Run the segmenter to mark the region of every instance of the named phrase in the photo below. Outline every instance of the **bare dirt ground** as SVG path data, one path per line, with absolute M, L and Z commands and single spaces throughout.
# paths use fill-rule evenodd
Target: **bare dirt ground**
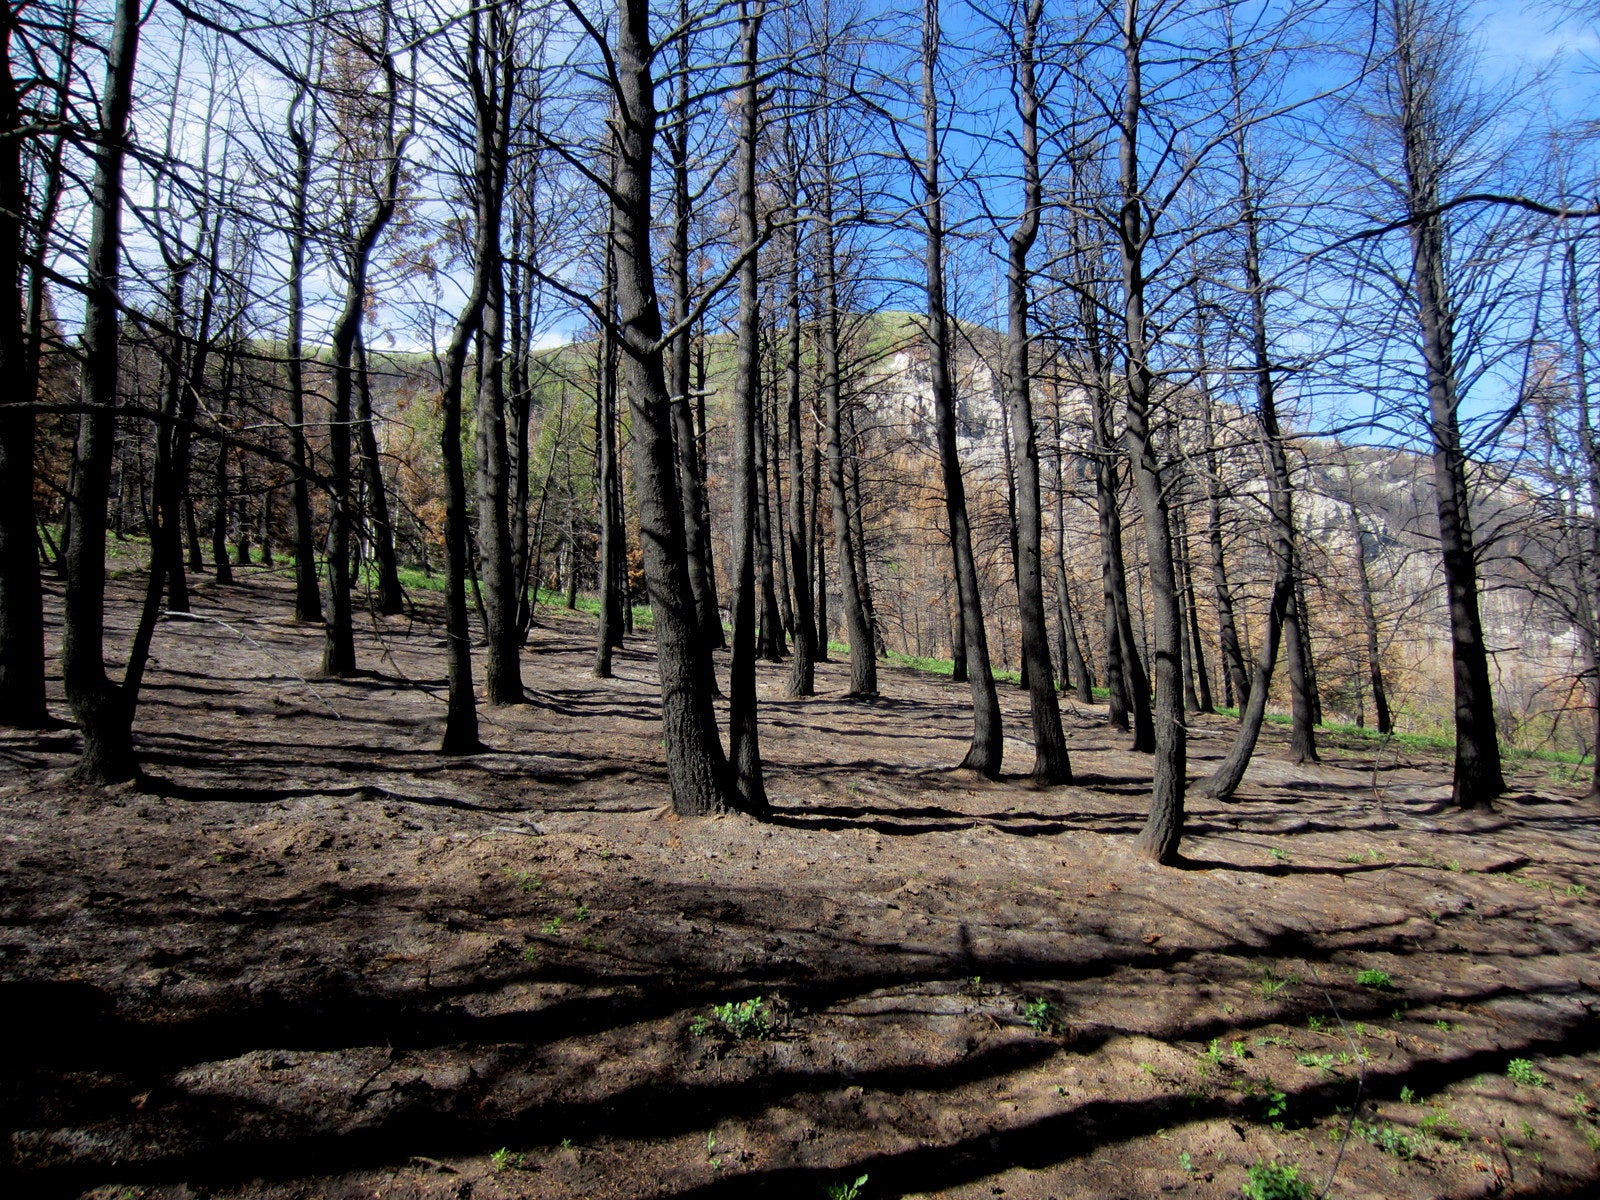
M 1524 773 L 1494 815 L 1450 812 L 1446 765 L 1367 744 L 1329 748 L 1324 766 L 1295 767 L 1269 742 L 1235 803 L 1193 805 L 1184 870 L 1142 866 L 1130 852 L 1146 800 L 1148 767 L 1086 707 L 1068 713 L 1077 786 L 1040 790 L 953 774 L 968 732 L 964 686 L 891 668 L 878 703 L 843 703 L 844 666 L 823 666 L 818 699 L 781 699 L 782 667 L 762 666 L 762 732 L 776 819 L 679 821 L 668 812 L 649 642 L 630 643 L 611 682 L 588 678 L 593 626 L 586 616 L 546 613 L 525 661 L 531 703 L 482 713 L 490 754 L 440 758 L 444 664 L 436 614 L 366 625 L 358 649 L 367 677 L 314 681 L 321 631 L 292 624 L 284 581 L 251 571 L 244 587 L 198 589 L 200 620 L 164 622 L 138 727 L 147 781 L 108 793 L 69 784 L 75 734 L 0 736 L 0 1119 L 8 1133 L 4 1194 L 113 1197 L 841 1197 L 893 1197 L 1237 1197 L 1250 1164 L 1283 1161 L 1332 1197 L 1589 1196 L 1600 1173 L 1599 877 L 1600 812 L 1544 775 Z M 1227 744 L 1229 721 L 1197 720 L 1190 766 L 1202 775 Z M 113 633 L 126 636 L 136 580 L 114 584 Z M 1011 731 L 1025 731 L 1025 695 L 1005 689 Z M 761 998 L 728 1028 L 713 1009 Z M 1013 741 L 1007 766 L 1025 772 L 1032 752 Z

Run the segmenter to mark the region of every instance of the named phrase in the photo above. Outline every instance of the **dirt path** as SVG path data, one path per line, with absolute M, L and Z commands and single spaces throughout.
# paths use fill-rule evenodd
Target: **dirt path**
M 1045 790 L 954 775 L 967 735 L 964 686 L 888 669 L 880 703 L 843 703 L 844 666 L 821 666 L 818 699 L 781 699 L 783 668 L 762 666 L 763 737 L 776 820 L 678 821 L 667 812 L 651 657 L 642 639 L 619 655 L 615 681 L 589 679 L 590 620 L 550 613 L 525 662 L 533 703 L 483 712 L 490 752 L 459 761 L 437 757 L 445 688 L 439 625 L 395 619 L 363 631 L 358 654 L 373 676 L 313 682 L 321 631 L 290 624 L 285 584 L 254 574 L 246 587 L 198 590 L 200 620 L 163 623 L 138 731 L 149 782 L 109 794 L 67 785 L 74 735 L 0 736 L 0 1006 L 11 1044 L 0 1062 L 0 1118 L 9 1133 L 7 1194 L 116 1197 L 827 1197 L 882 1197 L 1236 1197 L 1250 1165 L 1283 1161 L 1333 1197 L 1589 1195 L 1600 1173 L 1600 1043 L 1596 807 L 1531 774 L 1492 816 L 1448 812 L 1446 766 L 1347 749 L 1319 768 L 1292 767 L 1269 744 L 1237 802 L 1193 807 L 1186 870 L 1147 868 L 1132 858 L 1149 772 L 1086 708 L 1068 708 L 1077 786 Z M 1197 721 L 1190 768 L 1201 773 L 1226 745 L 1228 721 Z M 1006 689 L 1009 729 L 1023 733 L 1025 695 Z M 1008 767 L 1026 771 L 1032 752 L 1009 741 Z M 131 580 L 112 628 L 127 635 Z

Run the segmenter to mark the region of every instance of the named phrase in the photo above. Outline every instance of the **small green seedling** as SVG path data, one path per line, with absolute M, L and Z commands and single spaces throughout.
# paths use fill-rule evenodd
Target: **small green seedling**
M 1300 1178 L 1298 1167 L 1292 1164 L 1258 1162 L 1248 1168 L 1246 1180 L 1241 1190 L 1245 1200 L 1312 1200 L 1314 1193 L 1311 1183 Z
M 490 1154 L 490 1163 L 493 1170 L 498 1173 L 510 1170 L 519 1170 L 523 1168 L 526 1160 L 524 1154 L 511 1152 L 508 1148 L 502 1147 Z
M 826 1200 L 859 1200 L 869 1177 L 867 1174 L 862 1174 L 852 1181 L 825 1186 L 823 1190 Z
M 1242 1060 L 1250 1056 L 1246 1043 L 1242 1040 L 1233 1040 L 1231 1047 L 1232 1056 L 1236 1059 Z
M 574 911 L 572 919 L 576 922 L 582 922 L 588 920 L 590 916 L 590 910 L 586 904 L 579 904 Z
M 1328 1025 L 1327 1019 L 1319 1014 L 1311 1014 L 1307 1020 L 1307 1026 L 1310 1031 L 1314 1033 L 1321 1033 L 1325 1031 Z
M 1219 1066 L 1225 1058 L 1218 1038 L 1213 1038 L 1209 1043 L 1207 1049 L 1202 1052 L 1202 1056 L 1210 1065 Z
M 1042 998 L 1035 998 L 1025 1003 L 1022 1013 L 1024 1022 L 1038 1033 L 1052 1035 L 1059 1033 L 1064 1026 L 1059 1008 L 1049 1000 Z
M 560 917 L 552 917 L 543 925 L 542 932 L 548 936 L 553 936 L 557 935 L 561 932 L 563 923 Z
M 1292 861 L 1291 856 L 1286 852 L 1280 848 L 1276 847 L 1269 848 L 1269 855 L 1276 861 L 1286 863 Z
M 1333 1054 L 1323 1054 L 1305 1053 L 1297 1056 L 1296 1061 L 1299 1065 L 1319 1069 L 1325 1072 L 1334 1073 L 1335 1058 Z
M 1197 1170 L 1190 1152 L 1185 1150 L 1178 1153 L 1178 1165 L 1180 1170 L 1191 1176 L 1196 1174 Z
M 1382 1151 L 1405 1160 L 1417 1158 L 1422 1148 L 1422 1139 L 1415 1135 L 1407 1134 L 1391 1125 L 1385 1124 L 1380 1125 L 1357 1121 L 1353 1125 L 1355 1133 Z
M 1370 969 L 1365 969 L 1358 972 L 1355 977 L 1356 984 L 1380 990 L 1394 990 L 1394 982 L 1390 974 L 1382 970 Z
M 1415 1090 L 1408 1086 L 1402 1086 L 1399 1098 L 1402 1104 L 1413 1105 L 1417 1103 L 1417 1094 Z
M 1279 992 L 1299 982 L 1296 976 L 1279 976 L 1269 967 L 1264 969 L 1259 985 L 1260 992 L 1263 999 L 1269 999 L 1273 997 Z
M 1546 1086 L 1546 1078 L 1535 1069 L 1531 1061 L 1526 1059 L 1513 1059 L 1508 1063 L 1506 1072 L 1507 1076 L 1513 1083 L 1523 1086 L 1539 1088 Z

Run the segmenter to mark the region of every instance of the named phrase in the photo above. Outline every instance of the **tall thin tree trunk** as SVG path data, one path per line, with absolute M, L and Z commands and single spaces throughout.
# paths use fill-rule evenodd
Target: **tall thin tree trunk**
M 683 32 L 678 40 L 673 129 L 664 135 L 671 172 L 672 222 L 666 263 L 669 286 L 668 321 L 677 332 L 668 350 L 679 491 L 683 498 L 689 574 L 697 618 L 710 649 L 723 649 L 727 644 L 717 602 L 711 553 L 711 538 L 701 436 L 697 433 L 694 415 L 691 377 L 694 335 L 687 321 L 690 305 L 690 223 L 692 219 L 690 125 L 693 74 L 690 64 L 690 12 L 688 0 L 680 0 L 678 12 Z M 703 404 L 704 380 L 699 392 Z
M 358 334 L 355 351 L 357 413 L 356 424 L 359 432 L 360 456 L 371 518 L 373 554 L 378 577 L 377 612 L 386 615 L 399 614 L 403 609 L 404 599 L 399 577 L 393 526 L 376 433 L 369 364 L 364 337 Z
M 765 0 L 739 0 L 743 73 L 739 92 L 740 130 L 736 167 L 738 231 L 744 260 L 738 272 L 738 324 L 732 420 L 733 537 L 730 576 L 733 589 L 733 631 L 729 689 L 730 759 L 742 806 L 748 811 L 762 811 L 767 807 L 759 745 L 756 687 L 757 624 L 758 479 L 761 436 L 757 411 L 760 388 L 760 309 L 757 247 L 760 235 L 756 206 L 756 159 L 761 126 L 758 95 L 759 37 Z
M 1250 683 L 1243 657 L 1235 615 L 1231 583 L 1228 574 L 1223 534 L 1221 501 L 1222 491 L 1216 457 L 1212 397 L 1203 374 L 1201 402 L 1207 507 L 1207 540 L 1212 587 L 1218 613 L 1219 641 L 1226 677 L 1241 713 L 1249 699 Z M 1207 361 L 1202 340 L 1200 351 L 1203 368 Z
M 290 220 L 288 233 L 287 328 L 284 351 L 289 421 L 291 472 L 291 503 L 294 516 L 295 592 L 295 620 L 307 623 L 322 621 L 322 604 L 317 575 L 317 559 L 310 492 L 311 451 L 306 434 L 303 333 L 305 316 L 304 288 L 309 234 L 310 185 L 315 138 L 315 109 L 309 86 L 301 86 L 290 104 L 286 128 L 295 151 Z M 316 43 L 317 33 L 308 34 L 308 44 Z M 301 118 L 302 108 L 311 108 L 311 115 Z M 307 52 L 312 62 L 317 51 L 313 48 Z
M 858 572 L 847 486 L 841 395 L 840 303 L 833 192 L 834 182 L 830 148 L 822 182 L 819 231 L 822 284 L 821 345 L 822 389 L 826 410 L 827 466 L 832 510 L 836 566 L 845 612 L 847 636 L 850 640 L 851 681 L 848 696 L 869 697 L 877 695 L 877 678 L 873 636 L 865 611 Z M 829 136 L 824 111 L 825 139 Z
M 1188 522 L 1186 515 L 1180 519 L 1180 529 L 1178 535 L 1179 563 L 1186 605 L 1188 641 L 1191 667 L 1196 695 L 1193 711 L 1211 714 L 1215 709 L 1203 641 L 1200 628 L 1197 593 L 1189 550 Z
M 991 665 L 957 438 L 954 385 L 950 370 L 950 332 L 946 305 L 940 131 L 936 73 L 941 39 L 939 0 L 924 0 L 922 35 L 923 199 L 926 236 L 924 264 L 926 280 L 930 378 L 956 590 L 958 627 L 953 637 L 953 654 L 970 688 L 973 708 L 973 734 L 961 766 L 989 778 L 998 778 L 1002 767 L 1004 744 L 1002 718 Z
M 1155 759 L 1149 817 L 1139 839 L 1139 850 L 1153 862 L 1175 862 L 1183 830 L 1187 740 L 1180 670 L 1181 617 L 1173 561 L 1169 508 L 1154 440 L 1153 376 L 1146 330 L 1144 252 L 1151 231 L 1145 220 L 1143 184 L 1140 173 L 1138 131 L 1143 112 L 1143 34 L 1140 28 L 1139 0 L 1124 0 L 1122 33 L 1126 67 L 1124 101 L 1120 126 L 1119 169 L 1122 203 L 1119 228 L 1125 313 L 1127 414 L 1124 439 L 1132 462 L 1133 476 L 1143 518 L 1152 605 Z
M 612 650 L 622 643 L 622 604 L 620 590 L 622 544 L 620 516 L 617 512 L 618 488 L 617 442 L 616 437 L 617 375 L 615 338 L 609 322 L 616 309 L 618 263 L 609 251 L 604 266 L 603 307 L 608 316 L 599 333 L 596 384 L 596 452 L 598 460 L 597 496 L 599 501 L 599 617 L 593 675 L 598 678 L 612 677 Z M 607 247 L 615 247 L 617 214 L 614 206 L 608 216 Z
M 887 650 L 881 625 L 876 614 L 865 528 L 865 504 L 861 478 L 861 453 L 864 443 L 855 426 L 855 407 L 846 408 L 845 420 L 849 446 L 845 459 L 850 497 L 850 516 L 852 531 L 852 544 L 856 554 L 856 574 L 866 626 L 871 636 L 872 653 L 877 658 L 886 658 Z
M 760 657 L 771 662 L 781 662 L 787 651 L 784 633 L 784 623 L 778 600 L 778 591 L 774 568 L 774 543 L 771 496 L 768 485 L 767 422 L 759 395 L 752 409 L 755 424 L 754 445 L 755 454 L 756 554 L 761 612 L 758 641 Z
M 474 70 L 473 90 L 480 128 L 475 150 L 476 207 L 475 238 L 476 271 L 482 276 L 483 305 L 479 331 L 479 377 L 476 411 L 476 479 L 478 560 L 485 614 L 487 700 L 492 704 L 517 704 L 525 698 L 520 666 L 522 632 L 520 624 L 521 580 L 514 571 L 511 526 L 512 487 L 505 398 L 505 333 L 506 311 L 505 266 L 501 244 L 510 147 L 516 29 L 514 10 L 492 6 L 484 15 L 487 27 L 481 70 Z
M 1347 525 L 1352 543 L 1352 554 L 1356 577 L 1358 603 L 1364 633 L 1369 682 L 1373 697 L 1377 732 L 1384 735 L 1392 732 L 1393 724 L 1382 667 L 1380 639 L 1367 563 L 1364 533 L 1357 508 L 1352 500 L 1347 506 Z
M 1042 580 L 1042 516 L 1038 444 L 1031 397 L 1031 335 L 1029 327 L 1029 253 L 1038 233 L 1042 200 L 1038 142 L 1038 102 L 1034 74 L 1034 49 L 1044 0 L 1023 0 L 1018 60 L 1014 69 L 1023 161 L 1023 213 L 1008 243 L 1007 291 L 1006 382 L 1016 478 L 1016 570 L 1023 664 L 1029 693 L 1035 756 L 1032 778 L 1043 785 L 1071 782 L 1071 768 L 1061 723 L 1050 653 Z
M 117 0 L 113 15 L 95 143 L 91 151 L 94 167 L 90 190 L 90 230 L 86 256 L 87 278 L 81 346 L 81 393 L 87 409 L 79 418 L 76 462 L 67 502 L 72 532 L 65 559 L 61 662 L 65 694 L 84 739 L 77 774 L 88 782 L 111 783 L 134 777 L 138 770 L 132 746 L 133 702 L 106 674 L 104 658 L 105 543 L 118 392 L 118 272 L 121 244 L 122 187 L 139 33 L 140 0 Z
M 798 217 L 798 165 L 790 133 L 786 128 L 785 148 L 793 166 L 788 181 L 788 201 L 792 222 L 787 238 L 786 281 L 787 333 L 785 364 L 786 418 L 790 479 L 788 532 L 795 612 L 793 652 L 787 691 L 790 696 L 813 696 L 818 637 L 810 565 L 811 522 L 806 501 L 806 477 L 801 405 L 801 359 L 802 347 L 800 277 L 801 232 Z
M 217 444 L 213 478 L 214 496 L 211 525 L 211 551 L 215 583 L 222 585 L 233 585 L 234 579 L 228 553 L 227 541 L 229 516 L 230 477 L 228 467 L 228 451 L 225 443 L 220 438 Z M 224 352 L 219 384 L 214 401 L 216 423 L 220 432 L 226 433 L 232 386 L 233 356 Z

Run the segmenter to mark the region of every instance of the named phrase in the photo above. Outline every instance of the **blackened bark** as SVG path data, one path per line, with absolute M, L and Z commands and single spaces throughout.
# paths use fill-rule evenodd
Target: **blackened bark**
M 800 293 L 801 232 L 798 217 L 795 152 L 792 145 L 786 145 L 794 169 L 789 182 L 789 204 L 791 224 L 787 240 L 787 329 L 785 371 L 786 417 L 790 479 L 788 532 L 795 615 L 791 667 L 787 689 L 789 696 L 809 696 L 815 694 L 814 669 L 818 636 L 813 600 L 809 532 L 812 526 L 806 502 L 806 478 L 801 405 L 801 363 L 802 343 Z
M 36 398 L 37 374 L 29 369 L 25 331 L 21 319 L 25 309 L 21 283 L 27 196 L 22 167 L 22 111 L 11 64 L 11 42 L 20 12 L 9 3 L 0 10 L 0 263 L 6 319 L 0 321 L 0 374 L 9 381 L 24 381 L 0 405 L 0 724 L 23 728 L 45 728 L 50 722 L 46 704 L 42 594 L 33 492 L 36 419 L 29 406 Z
M 593 675 L 598 678 L 612 677 L 612 650 L 622 644 L 622 610 L 620 582 L 622 546 L 621 523 L 617 508 L 618 491 L 617 438 L 617 362 L 616 339 L 611 323 L 617 310 L 617 263 L 612 249 L 616 243 L 617 213 L 614 206 L 608 215 L 607 253 L 603 268 L 602 302 L 606 316 L 597 341 L 595 438 L 597 462 L 597 489 L 599 528 L 599 615 Z
M 308 86 L 301 86 L 289 108 L 287 131 L 295 152 L 289 227 L 287 234 L 289 265 L 287 281 L 287 331 L 285 341 L 285 360 L 291 460 L 291 502 L 294 518 L 295 590 L 295 619 L 307 623 L 322 621 L 322 604 L 317 576 L 316 551 L 310 491 L 311 452 L 306 435 L 303 334 L 305 314 L 304 289 L 309 231 L 310 184 L 315 136 L 313 114 L 301 117 L 301 109 L 313 106 Z
M 1097 519 L 1100 545 L 1107 654 L 1106 668 L 1110 724 L 1127 731 L 1131 713 L 1135 752 L 1148 753 L 1154 751 L 1155 739 L 1149 682 L 1133 631 L 1128 592 L 1120 504 L 1120 458 L 1113 433 L 1111 411 L 1113 388 L 1092 265 L 1084 264 L 1079 283 L 1079 310 L 1090 360 L 1090 377 L 1087 387 L 1094 444 L 1093 459 Z
M 1187 521 L 1183 519 L 1178 537 L 1179 562 L 1186 604 L 1188 649 L 1195 693 L 1192 711 L 1210 713 L 1215 710 L 1203 640 L 1200 630 L 1197 595 L 1189 550 Z
M 739 145 L 736 164 L 738 229 L 744 260 L 738 274 L 738 326 L 732 420 L 733 541 L 729 566 L 733 589 L 733 626 L 729 696 L 731 765 L 743 809 L 759 812 L 767 807 L 760 756 L 756 688 L 757 629 L 758 472 L 760 433 L 756 411 L 760 389 L 760 313 L 755 165 L 761 124 L 758 99 L 759 35 L 765 0 L 739 0 L 743 72 L 738 98 L 741 112 Z
M 1137 138 L 1142 112 L 1143 35 L 1140 28 L 1139 0 L 1124 0 L 1122 35 L 1126 66 L 1124 103 L 1120 121 L 1119 171 L 1122 200 L 1119 228 L 1125 314 L 1127 415 L 1125 437 L 1143 517 L 1152 604 L 1155 758 L 1150 813 L 1138 842 L 1140 851 L 1153 862 L 1175 862 L 1183 832 L 1187 732 L 1184 720 L 1180 661 L 1181 619 L 1173 562 L 1169 509 L 1153 435 L 1153 381 L 1146 330 L 1144 252 L 1151 230 L 1146 222 Z
M 1021 129 L 1024 211 L 1008 242 L 1007 291 L 1006 383 L 1016 478 L 1016 570 L 1023 668 L 1029 693 L 1035 756 L 1032 778 L 1043 785 L 1071 782 L 1071 768 L 1061 723 L 1050 653 L 1042 574 L 1042 511 L 1038 444 L 1031 397 L 1031 335 L 1029 327 L 1029 253 L 1038 233 L 1042 200 L 1038 144 L 1038 110 L 1034 53 L 1043 0 L 1023 0 L 1023 21 L 1014 76 Z
M 377 611 L 385 615 L 399 614 L 403 609 L 404 599 L 399 577 L 394 534 L 376 431 L 370 379 L 370 369 L 363 337 L 358 336 L 356 346 L 357 411 L 356 420 L 359 432 L 360 454 L 372 530 L 371 540 L 378 584 Z
M 488 33 L 482 40 L 482 52 L 468 72 L 478 128 L 474 158 L 475 202 L 475 270 L 481 278 L 482 312 L 479 330 L 479 383 L 476 408 L 476 476 L 478 564 L 484 603 L 486 647 L 486 697 L 491 704 L 517 704 L 526 698 L 519 664 L 523 632 L 519 623 L 521 583 L 513 564 L 511 521 L 512 490 L 505 393 L 505 262 L 501 244 L 510 151 L 510 124 L 514 82 L 515 15 L 513 10 L 492 6 L 482 17 Z
M 1440 215 L 1416 217 L 1437 210 L 1440 196 L 1442 113 L 1430 89 L 1447 64 L 1427 60 L 1439 45 L 1427 37 L 1426 15 L 1414 0 L 1394 0 L 1395 62 L 1407 210 L 1415 218 L 1409 226 L 1415 310 L 1422 346 L 1440 542 L 1451 631 L 1456 740 L 1452 801 L 1463 809 L 1487 808 L 1505 790 L 1486 648 L 1479 609 L 1476 551 L 1471 523 L 1465 454 L 1458 419 L 1459 397 L 1444 220 Z
M 887 658 L 887 652 L 882 629 L 876 616 L 865 528 L 865 505 L 861 479 L 861 455 L 863 444 L 855 425 L 855 409 L 853 405 L 846 410 L 845 420 L 848 437 L 848 448 L 845 459 L 850 497 L 850 516 L 852 532 L 852 544 L 856 554 L 856 575 L 866 627 L 870 633 L 874 658 Z
M 956 662 L 969 685 L 973 708 L 973 734 L 961 766 L 989 778 L 999 778 L 1004 746 L 1002 719 L 990 660 L 957 438 L 954 386 L 949 363 L 950 329 L 946 310 L 940 132 L 936 74 L 941 37 L 939 0 L 925 0 L 922 53 L 922 96 L 924 132 L 923 191 L 930 379 L 956 588 L 958 628 L 953 639 Z
M 1267 292 L 1260 262 L 1258 220 L 1246 141 L 1245 124 L 1241 118 L 1234 141 L 1239 190 L 1240 215 L 1246 234 L 1245 276 L 1250 296 L 1250 343 L 1263 454 L 1267 462 L 1275 573 L 1266 626 L 1246 702 L 1242 704 L 1240 728 L 1223 762 L 1200 787 L 1201 794 L 1218 799 L 1230 799 L 1245 775 L 1260 733 L 1281 638 L 1292 641 L 1300 636 L 1294 622 L 1294 594 L 1297 569 L 1291 476 L 1276 407 L 1275 375 L 1268 340 Z
M 76 460 L 67 502 L 72 534 L 65 555 L 61 664 L 65 694 L 82 734 L 81 757 L 75 773 L 89 783 L 112 783 L 136 777 L 138 770 L 132 746 L 133 700 L 106 676 L 104 656 L 105 543 L 118 392 L 118 271 L 121 243 L 122 188 L 139 32 L 140 0 L 117 0 L 111 30 L 96 138 L 89 153 L 95 165 L 90 188 L 90 227 L 81 350 L 81 394 L 88 409 L 79 418 Z
M 1065 453 L 1062 445 L 1060 396 L 1058 390 L 1053 415 L 1053 431 L 1055 471 L 1054 504 L 1054 554 L 1052 559 L 1057 602 L 1057 616 L 1063 674 L 1062 689 L 1075 688 L 1079 700 L 1086 705 L 1093 702 L 1093 678 L 1077 630 L 1066 570 L 1065 544 L 1067 536 L 1065 521 Z
M 356 672 L 351 581 L 351 556 L 355 517 L 352 459 L 356 350 L 367 299 L 367 282 L 371 257 L 396 208 L 400 179 L 400 162 L 405 139 L 396 129 L 399 98 L 399 72 L 389 45 L 386 19 L 380 36 L 378 69 L 381 75 L 385 108 L 381 132 L 383 173 L 372 199 L 372 206 L 345 250 L 345 290 L 342 307 L 332 328 L 333 392 L 329 429 L 330 525 L 328 559 L 328 601 L 325 613 L 325 638 L 321 670 L 328 676 L 347 676 Z
M 1364 632 L 1369 682 L 1373 697 L 1377 732 L 1386 735 L 1392 732 L 1393 724 L 1382 667 L 1380 639 L 1367 563 L 1365 536 L 1354 500 L 1347 504 L 1347 525 L 1352 543 L 1352 553 L 1357 585 L 1357 598 Z
M 687 321 L 690 303 L 690 222 L 692 217 L 690 143 L 691 68 L 688 30 L 690 23 L 688 0 L 680 0 L 679 19 L 682 32 L 678 43 L 676 93 L 673 128 L 664 135 L 671 172 L 672 194 L 672 227 L 668 246 L 669 324 L 677 331 L 668 350 L 673 405 L 672 416 L 677 452 L 678 490 L 683 498 L 688 567 L 696 614 L 709 648 L 722 649 L 726 644 L 714 583 L 702 447 L 691 404 L 692 330 Z
M 1222 525 L 1221 486 L 1216 462 L 1212 403 L 1210 393 L 1202 375 L 1202 409 L 1207 505 L 1207 541 L 1213 593 L 1218 612 L 1219 640 L 1226 679 L 1241 712 L 1249 701 L 1250 681 L 1245 666 L 1235 617 L 1231 582 L 1228 575 Z M 1206 362 L 1203 344 L 1201 350 L 1202 366 Z
M 665 746 L 674 808 L 681 816 L 725 812 L 731 803 L 729 772 L 718 735 L 708 681 L 710 650 L 702 636 L 689 579 L 688 559 L 671 429 L 671 402 L 663 363 L 660 307 L 655 288 L 651 243 L 652 205 L 651 173 L 656 127 L 649 0 L 619 0 L 613 53 L 617 84 L 616 176 L 611 196 L 616 230 L 611 252 L 616 265 L 622 370 L 631 407 L 637 504 L 646 573 L 654 612 Z
M 761 658 L 771 662 L 781 662 L 787 653 L 782 613 L 778 601 L 778 590 L 774 567 L 773 509 L 768 481 L 767 421 L 758 385 L 757 399 L 753 407 L 755 468 L 756 536 L 756 555 L 761 613 L 759 624 L 758 648 Z
M 227 541 L 229 517 L 230 474 L 228 468 L 229 453 L 226 444 L 219 438 L 213 468 L 213 489 L 214 493 L 211 524 L 211 551 L 215 583 L 222 585 L 233 585 L 234 579 L 228 553 Z M 225 354 L 214 402 L 216 423 L 220 431 L 227 432 L 232 387 L 233 361 L 231 356 Z
M 826 409 L 827 466 L 832 510 L 836 568 L 845 611 L 846 632 L 850 642 L 851 682 L 847 696 L 868 697 L 878 694 L 873 634 L 866 614 L 858 572 L 847 486 L 843 428 L 838 260 L 834 222 L 832 153 L 830 148 L 822 185 L 819 237 L 823 284 L 820 347 L 823 395 Z M 829 136 L 825 112 L 824 137 Z

